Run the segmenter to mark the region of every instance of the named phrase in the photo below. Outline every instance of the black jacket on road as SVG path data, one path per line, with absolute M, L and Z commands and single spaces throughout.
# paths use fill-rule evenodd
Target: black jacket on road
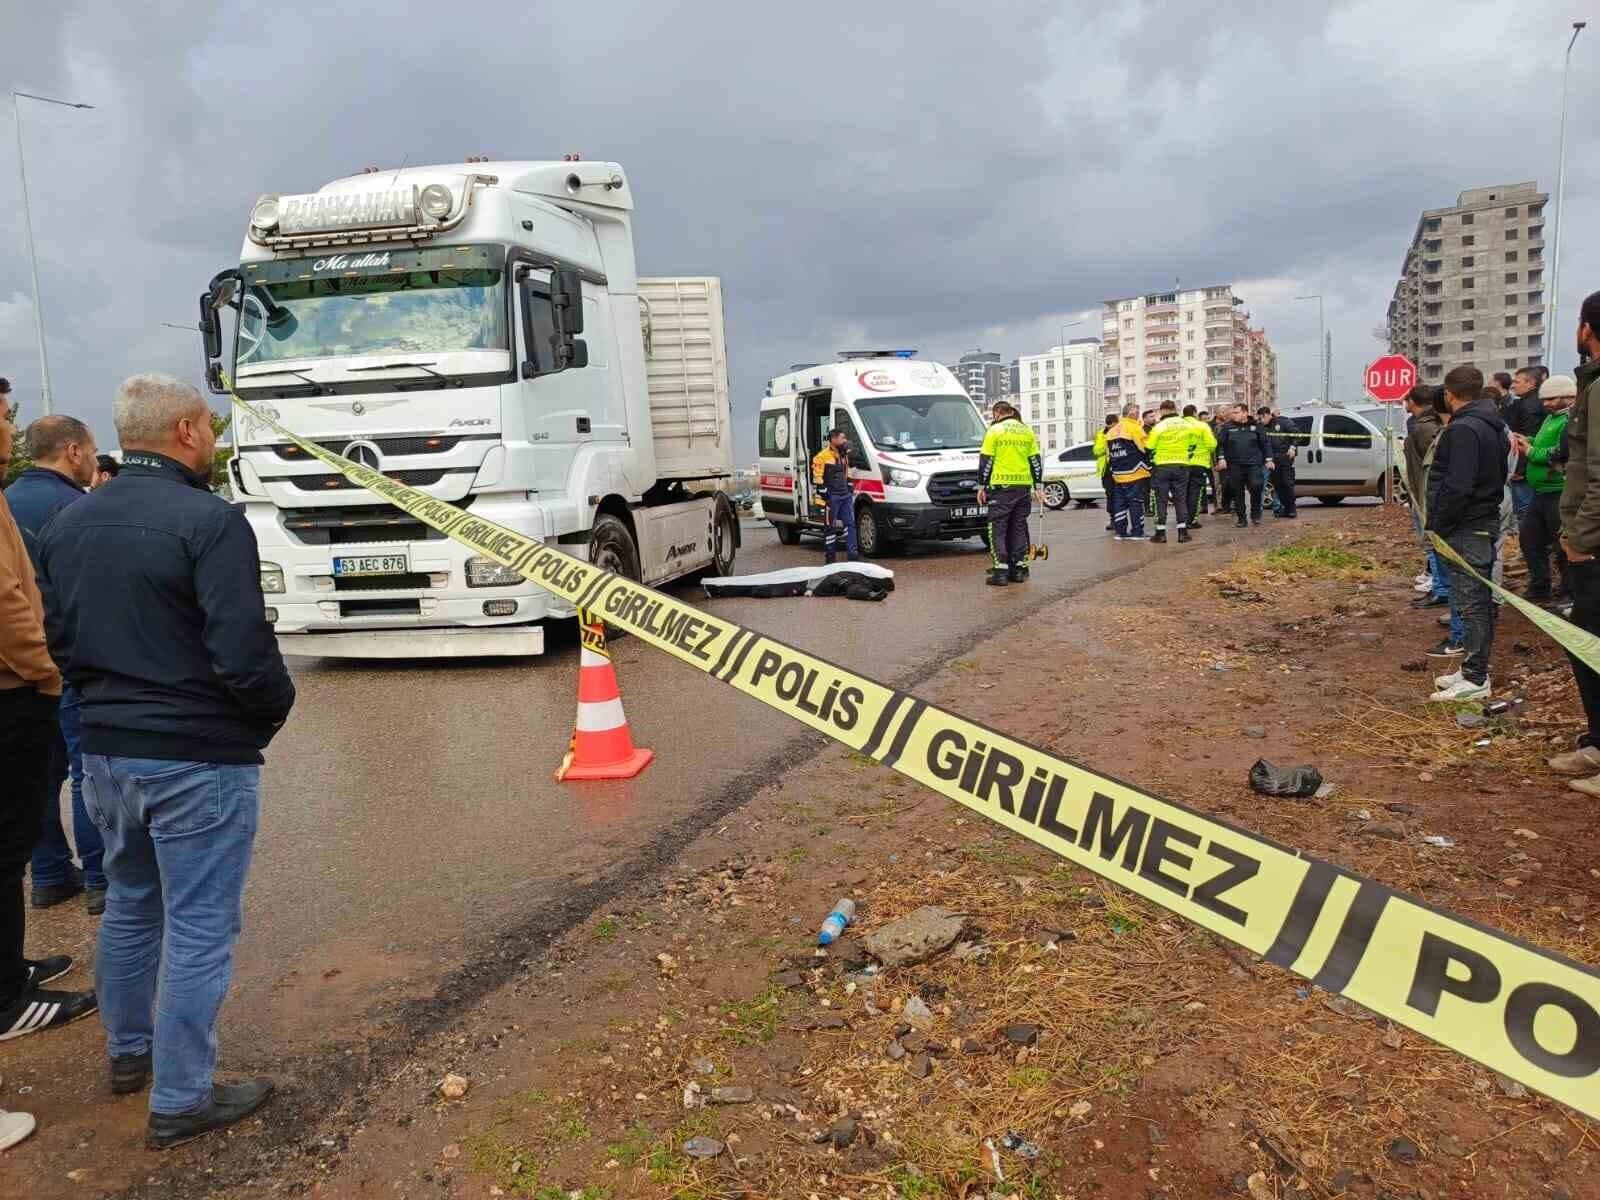
M 1480 399 L 1455 412 L 1437 440 L 1427 482 L 1427 528 L 1444 537 L 1463 529 L 1497 530 L 1501 504 L 1508 477 L 1509 442 L 1506 427 L 1492 400 Z
M 83 693 L 82 748 L 86 753 L 224 763 L 255 763 L 290 711 L 295 693 L 264 612 L 257 542 L 240 508 L 210 493 L 204 480 L 170 458 L 145 452 L 130 452 L 116 478 L 58 513 L 41 534 L 39 580 L 51 653 L 67 679 Z
M 1224 433 L 1219 436 L 1218 458 L 1226 462 L 1228 468 L 1239 467 L 1264 466 L 1273 453 L 1269 440 L 1254 421 L 1242 424 L 1229 422 Z

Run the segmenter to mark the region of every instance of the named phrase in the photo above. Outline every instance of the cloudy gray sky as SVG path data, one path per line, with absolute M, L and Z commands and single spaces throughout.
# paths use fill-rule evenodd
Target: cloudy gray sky
M 1171 285 L 1233 282 L 1278 350 L 1285 399 L 1316 394 L 1316 307 L 1293 296 L 1325 293 L 1337 393 L 1355 394 L 1420 209 L 1450 204 L 1463 187 L 1530 179 L 1553 191 L 1561 59 L 1572 19 L 1589 15 L 1576 0 L 1456 1 L 1443 21 L 1437 2 L 1040 3 L 1033 0 L 673 4 L 603 0 L 589 5 L 375 2 L 176 3 L 171 0 L 0 0 L 0 63 L 7 85 L 95 103 L 93 112 L 27 105 L 23 122 L 56 408 L 87 417 L 108 442 L 110 395 L 121 376 L 153 368 L 199 380 L 197 336 L 161 324 L 189 324 L 205 280 L 235 257 L 250 204 L 260 192 L 304 192 L 364 166 L 458 160 L 464 155 L 609 158 L 627 166 L 637 200 L 637 249 L 642 273 L 722 276 L 742 458 L 750 458 L 754 409 L 765 379 L 790 364 L 861 344 L 911 346 L 946 362 L 975 346 L 1013 356 L 1059 341 L 1059 328 L 1107 298 Z M 1571 367 L 1567 330 L 1581 294 L 1600 286 L 1600 247 L 1587 226 L 1600 183 L 1587 126 L 1595 110 L 1599 28 L 1576 51 L 1556 366 Z M 39 378 L 9 110 L 0 142 L 0 373 L 12 378 L 27 416 L 37 415 Z

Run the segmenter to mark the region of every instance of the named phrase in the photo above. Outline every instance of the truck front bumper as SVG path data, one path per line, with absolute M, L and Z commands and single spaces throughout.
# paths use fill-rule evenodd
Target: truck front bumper
M 473 627 L 421 628 L 290 634 L 279 634 L 278 641 L 280 651 L 287 656 L 373 659 L 445 658 L 535 656 L 544 653 L 544 629 L 542 625 Z

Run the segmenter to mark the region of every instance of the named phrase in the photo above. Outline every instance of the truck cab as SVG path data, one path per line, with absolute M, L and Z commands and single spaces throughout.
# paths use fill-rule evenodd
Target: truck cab
M 978 503 L 978 455 L 986 428 L 982 415 L 956 378 L 939 363 L 915 361 L 915 351 L 842 351 L 837 362 L 797 366 L 771 380 L 761 401 L 758 432 L 760 507 L 784 544 L 797 544 L 802 535 L 825 533 L 825 512 L 813 488 L 810 465 L 832 427 L 848 434 L 859 540 L 863 554 L 878 557 L 904 541 L 985 537 L 988 509 Z
M 262 196 L 251 214 L 238 265 L 216 276 L 199 302 L 208 381 L 221 393 L 229 377 L 239 396 L 300 436 L 482 517 L 644 582 L 658 583 L 699 571 L 731 572 L 740 532 L 724 487 L 733 471 L 720 283 L 714 278 L 638 279 L 635 268 L 631 189 L 617 163 L 508 161 L 416 167 L 337 180 L 310 194 Z M 232 485 L 258 536 L 265 601 L 285 653 L 379 658 L 541 653 L 544 621 L 573 611 L 521 576 L 440 535 L 353 485 L 242 408 L 234 409 Z

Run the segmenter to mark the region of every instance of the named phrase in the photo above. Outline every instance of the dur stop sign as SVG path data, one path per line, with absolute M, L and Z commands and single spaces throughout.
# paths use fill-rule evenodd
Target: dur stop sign
M 1375 400 L 1381 403 L 1395 403 L 1403 399 L 1417 381 L 1417 371 L 1414 363 L 1402 354 L 1388 354 L 1380 357 L 1367 366 L 1364 376 L 1365 390 Z

